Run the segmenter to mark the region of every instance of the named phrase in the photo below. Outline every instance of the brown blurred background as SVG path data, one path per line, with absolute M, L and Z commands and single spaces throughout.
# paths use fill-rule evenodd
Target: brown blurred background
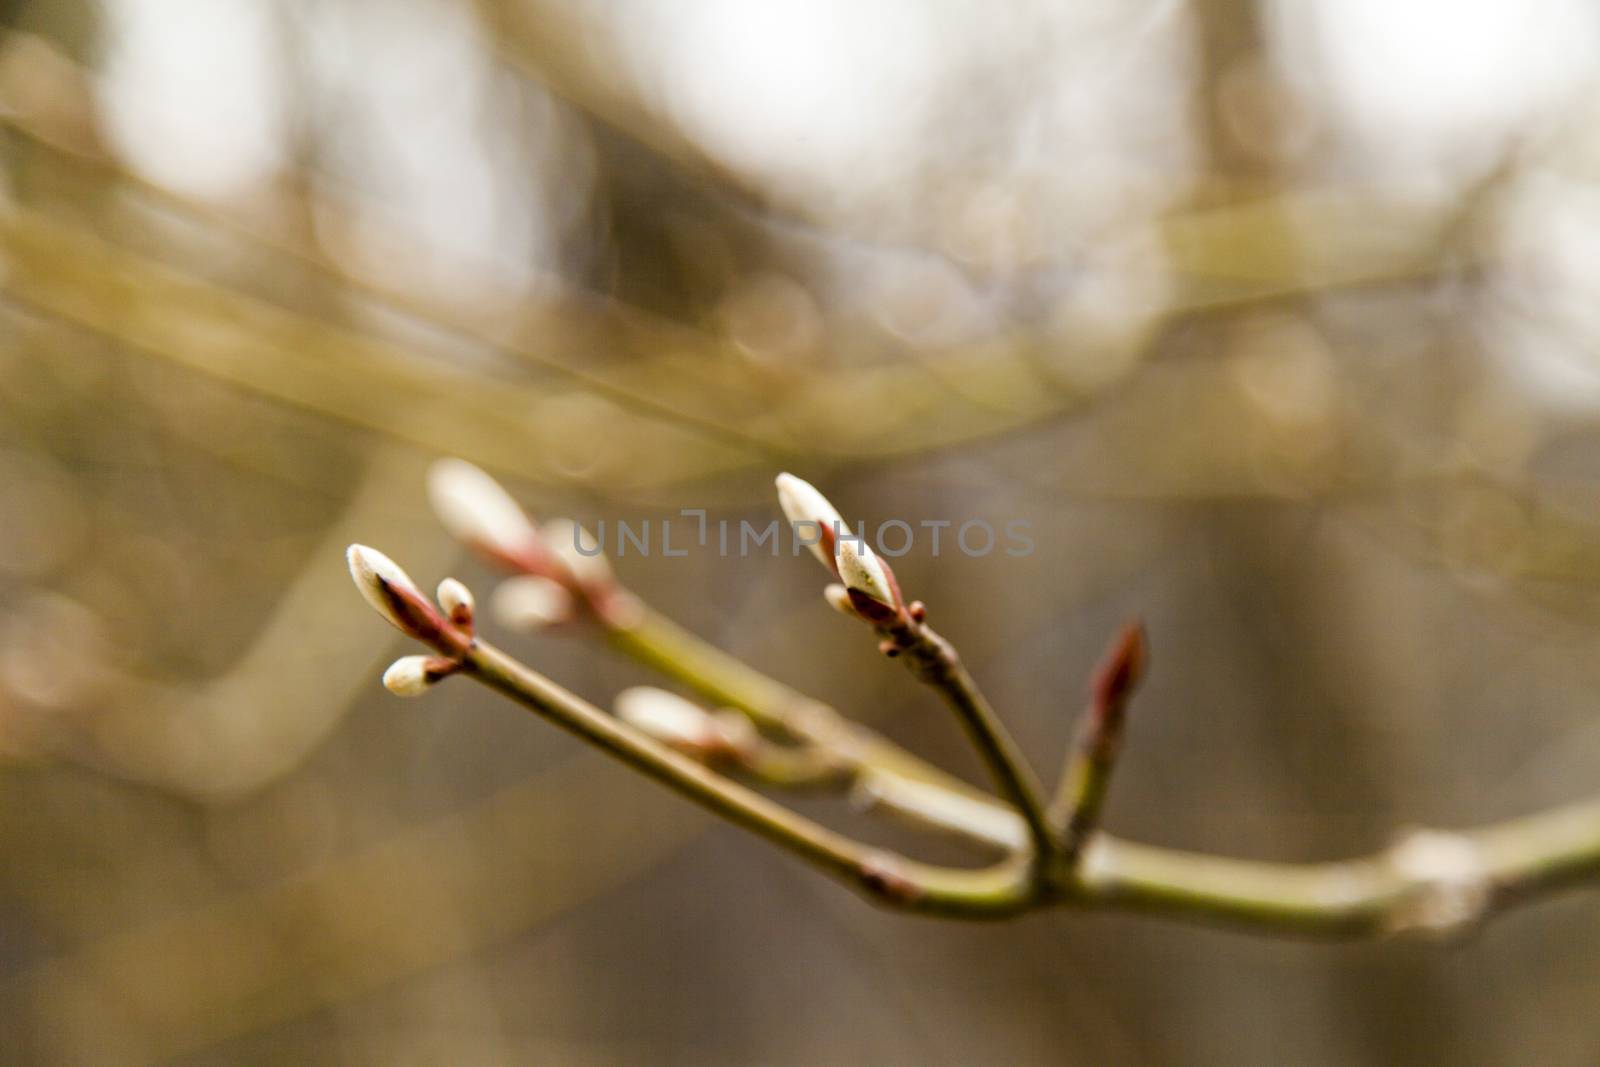
M 685 506 L 766 523 L 778 469 L 815 479 L 850 517 L 1030 520 L 1039 550 L 1029 558 L 908 555 L 897 570 L 959 645 L 1042 771 L 1054 771 L 1105 635 L 1131 613 L 1146 618 L 1156 654 L 1111 803 L 1110 828 L 1149 841 L 1282 860 L 1330 858 L 1382 846 L 1407 823 L 1470 826 L 1600 789 L 1600 598 L 1600 10 L 1585 0 L 954 4 L 516 0 L 8 0 L 0 70 L 0 1062 L 22 1064 L 1593 1064 L 1600 1055 L 1600 897 L 1579 894 L 1507 916 L 1464 945 L 1315 946 L 1118 916 L 1054 913 L 995 927 L 892 917 L 465 683 L 404 704 L 376 684 L 402 642 L 366 610 L 342 573 L 345 542 L 377 544 L 429 585 L 448 571 L 489 590 L 427 512 L 421 476 L 433 456 L 459 454 L 503 476 L 538 515 L 661 520 Z M 689 626 L 964 774 L 978 772 L 947 714 L 824 607 L 808 560 L 688 558 L 618 561 L 626 582 Z M 597 703 L 648 676 L 579 638 L 504 642 Z M 810 803 L 831 821 L 934 857 L 962 853 L 866 824 L 841 804 Z

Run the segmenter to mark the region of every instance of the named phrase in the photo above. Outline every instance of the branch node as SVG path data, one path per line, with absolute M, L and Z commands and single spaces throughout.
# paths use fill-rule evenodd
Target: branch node
M 1453 938 L 1473 928 L 1488 915 L 1493 895 L 1493 876 L 1476 843 L 1466 835 L 1420 828 L 1404 835 L 1387 853 L 1388 866 L 1404 883 L 1399 901 L 1391 915 L 1388 928 L 1394 933 L 1414 933 L 1437 939 Z
M 905 866 L 898 856 L 882 851 L 874 851 L 867 854 L 862 860 L 859 873 L 861 885 L 870 896 L 882 903 L 897 907 L 905 907 L 916 903 L 923 893 L 922 887 L 906 873 Z

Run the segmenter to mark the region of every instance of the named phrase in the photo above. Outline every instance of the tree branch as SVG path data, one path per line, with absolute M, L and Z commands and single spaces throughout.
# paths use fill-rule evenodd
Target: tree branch
M 925 624 L 926 608 L 919 602 L 907 604 L 891 566 L 876 555 L 861 536 L 853 535 L 831 503 L 810 484 L 786 472 L 775 479 L 781 507 L 798 534 L 800 527 L 814 528 L 817 536 L 809 544 L 818 561 L 843 583 L 825 588 L 825 597 L 839 612 L 869 624 L 880 636 L 879 650 L 888 657 L 904 656 L 911 672 L 939 692 L 958 718 L 1004 798 L 1021 814 L 1027 826 L 1036 877 L 1059 849 L 1050 826 L 1038 783 L 1026 760 L 950 644 Z
M 1002 918 L 1054 904 L 1142 912 L 1192 920 L 1222 922 L 1262 932 L 1347 938 L 1413 932 L 1441 936 L 1456 934 L 1499 911 L 1600 874 L 1600 799 L 1468 833 L 1416 830 L 1380 853 L 1343 862 L 1299 865 L 1249 861 L 1157 848 L 1099 835 L 1089 842 L 1076 868 L 1057 865 L 1045 869 L 1043 893 L 1023 855 L 970 871 L 926 864 L 846 837 L 755 793 L 613 718 L 481 640 L 431 607 L 399 569 L 370 550 L 353 549 L 353 569 L 372 603 L 395 624 L 454 664 L 427 685 L 455 672 L 473 678 L 736 824 L 758 834 L 887 907 L 957 918 Z M 998 819 L 973 832 L 1005 847 L 1023 839 L 1021 817 L 1001 811 L 1014 828 L 1003 831 Z M 355 564 L 358 552 L 379 558 L 379 566 Z M 937 793 L 937 787 L 922 783 L 915 788 Z
M 394 691 L 414 695 L 457 673 L 476 679 L 622 761 L 889 907 L 956 918 L 998 918 L 1055 905 L 1110 909 L 1221 923 L 1264 933 L 1347 938 L 1408 932 L 1452 936 L 1505 909 L 1600 875 L 1600 799 L 1466 832 L 1415 830 L 1376 854 L 1339 862 L 1287 865 L 1206 855 L 1123 841 L 1097 829 L 1129 699 L 1147 658 L 1142 630 L 1126 628 L 1095 677 L 1090 708 L 1052 813 L 1059 823 L 1028 819 L 1029 805 L 1003 806 L 676 627 L 618 587 L 602 559 L 565 559 L 559 544 L 539 545 L 537 531 L 520 511 L 479 484 L 472 493 L 444 494 L 446 521 L 486 555 L 572 596 L 621 649 L 685 682 L 713 703 L 737 708 L 756 726 L 794 742 L 793 750 L 741 731 L 707 734 L 712 743 L 684 746 L 701 760 L 658 740 L 651 730 L 684 738 L 700 717 L 720 727 L 723 720 L 690 706 L 687 719 L 638 717 L 645 729 L 613 718 L 476 637 L 471 594 L 451 578 L 440 587 L 441 612 L 386 556 L 353 546 L 351 572 L 375 610 L 439 654 L 400 660 L 384 677 Z M 922 604 L 903 604 L 892 571 L 851 550 L 840 556 L 844 586 L 830 589 L 829 602 L 876 625 L 886 654 L 903 656 L 973 724 L 976 741 L 1009 791 L 1038 800 L 1020 755 L 946 642 L 926 626 Z M 871 806 L 993 847 L 1007 856 L 992 866 L 970 869 L 930 865 L 864 844 L 784 807 L 706 766 L 725 755 L 746 772 L 779 785 L 847 784 Z M 462 522 L 461 502 L 470 503 L 475 521 Z M 1058 840 L 1049 826 L 1065 824 Z
M 801 750 L 810 753 L 818 768 L 816 776 L 770 774 L 757 767 L 745 767 L 755 776 L 774 785 L 804 788 L 826 782 L 847 791 L 864 810 L 883 810 L 921 828 L 937 831 L 1001 852 L 1017 852 L 1029 847 L 1029 828 L 1012 810 L 865 727 L 842 717 L 836 709 L 779 683 L 642 604 L 636 617 L 622 626 L 597 620 L 610 644 L 633 659 L 686 686 L 713 705 L 737 708 L 762 728 L 793 740 Z
M 399 630 L 436 651 L 439 659 L 423 657 L 429 667 L 423 671 L 396 669 L 415 658 L 403 659 L 385 675 L 385 684 L 399 695 L 416 696 L 456 672 L 471 677 L 727 820 L 762 837 L 887 906 L 935 914 L 970 917 L 1003 916 L 1026 906 L 1028 882 L 1015 863 L 1007 861 L 985 869 L 965 870 L 928 865 L 855 841 L 732 781 L 579 698 L 476 636 L 470 594 L 446 615 L 432 605 L 398 565 L 373 549 L 353 544 L 348 553 L 352 578 L 369 603 Z M 462 588 L 452 578 L 440 590 Z
M 759 728 L 790 741 L 818 765 L 828 767 L 831 783 L 863 797 L 928 796 L 914 787 L 924 785 L 942 794 L 939 804 L 898 806 L 899 813 L 925 826 L 1004 851 L 1014 850 L 973 829 L 1005 819 L 1007 810 L 981 791 L 910 753 L 829 706 L 766 675 L 675 623 L 620 586 L 600 556 L 572 558 L 570 538 L 539 530 L 515 502 L 489 475 L 457 459 L 436 462 L 429 479 L 430 496 L 441 519 L 462 542 L 495 566 L 538 584 L 558 601 L 553 610 L 503 612 L 511 625 L 541 627 L 584 621 L 596 627 L 613 648 L 687 687 L 709 704 L 738 710 Z

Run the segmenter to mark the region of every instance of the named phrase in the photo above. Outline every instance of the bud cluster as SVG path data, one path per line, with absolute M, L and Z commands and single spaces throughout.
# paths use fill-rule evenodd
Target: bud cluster
M 791 524 L 815 526 L 818 537 L 808 545 L 813 553 L 839 582 L 828 585 L 823 592 L 828 603 L 841 613 L 867 621 L 882 630 L 922 619 L 921 604 L 906 605 L 891 566 L 870 548 L 863 537 L 853 535 L 833 505 L 811 484 L 786 472 L 775 479 L 781 508 Z
M 612 623 L 626 623 L 636 604 L 620 587 L 596 537 L 568 519 L 553 519 L 540 528 L 496 480 L 477 467 L 460 459 L 443 459 L 432 465 L 428 481 L 430 502 L 443 523 L 457 538 L 493 564 L 517 574 L 494 591 L 493 604 L 496 616 L 509 627 L 529 632 L 575 620 L 581 608 L 589 608 Z
M 402 632 L 436 649 L 439 655 L 408 655 L 397 660 L 383 673 L 384 686 L 400 696 L 419 696 L 439 681 L 459 671 L 475 634 L 475 600 L 469 589 L 455 578 L 445 578 L 436 590 L 437 606 L 428 600 L 407 573 L 382 552 L 356 543 L 347 549 L 347 560 L 352 578 L 364 598 L 382 616 Z

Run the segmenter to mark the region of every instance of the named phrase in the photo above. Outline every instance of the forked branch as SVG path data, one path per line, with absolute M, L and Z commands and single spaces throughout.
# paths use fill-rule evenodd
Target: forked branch
M 1050 807 L 1030 769 L 948 642 L 929 628 L 922 603 L 905 601 L 892 570 L 846 528 L 822 495 L 799 479 L 780 478 L 780 499 L 792 522 L 812 524 L 818 557 L 840 581 L 825 591 L 833 607 L 872 626 L 883 654 L 902 659 L 952 707 L 997 784 L 1002 798 L 989 797 L 679 628 L 620 586 L 604 557 L 586 548 L 579 530 L 550 523 L 541 531 L 487 475 L 456 460 L 435 468 L 431 491 L 442 518 L 462 540 L 514 575 L 495 598 L 502 618 L 518 626 L 583 625 L 597 627 L 613 646 L 685 685 L 716 711 L 659 690 L 632 689 L 620 697 L 613 717 L 479 638 L 472 595 L 452 578 L 441 584 L 435 606 L 393 562 L 370 548 L 351 546 L 351 574 L 375 610 L 434 654 L 402 658 L 385 674 L 384 683 L 401 695 L 421 694 L 455 673 L 473 678 L 722 817 L 772 842 L 887 907 L 950 917 L 998 918 L 1055 905 L 1101 907 L 1231 923 L 1263 932 L 1324 936 L 1371 936 L 1410 931 L 1452 935 L 1511 905 L 1580 881 L 1600 879 L 1600 799 L 1465 833 L 1416 830 L 1374 856 L 1325 864 L 1262 863 L 1153 847 L 1116 839 L 1099 828 L 1130 700 L 1148 659 L 1144 632 L 1136 624 L 1120 633 L 1092 683 L 1089 706 Z M 959 868 L 929 864 L 863 843 L 779 804 L 736 780 L 736 776 L 781 788 L 849 789 L 869 807 L 990 847 L 1000 855 L 989 867 Z

